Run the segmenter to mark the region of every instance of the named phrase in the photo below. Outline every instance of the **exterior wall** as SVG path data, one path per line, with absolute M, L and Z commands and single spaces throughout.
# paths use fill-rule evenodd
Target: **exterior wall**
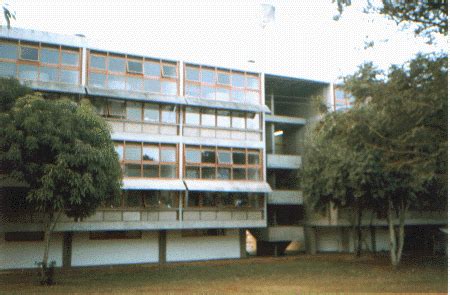
M 35 262 L 41 261 L 44 253 L 44 241 L 33 241 L 29 242 L 25 241 L 17 242 L 9 242 L 5 241 L 5 233 L 0 233 L 0 269 L 30 268 L 35 268 L 36 266 Z M 62 266 L 63 241 L 63 236 L 60 232 L 56 234 L 52 235 L 49 253 L 49 261 L 55 261 L 57 266 Z
M 226 230 L 226 236 L 212 236 L 190 237 L 182 237 L 181 231 L 167 231 L 167 247 L 166 258 L 168 262 L 183 261 L 209 260 L 214 259 L 223 259 L 240 258 L 240 251 L 239 230 Z
M 148 232 L 142 232 L 142 239 L 122 239 L 92 240 L 89 239 L 89 233 L 74 233 L 72 241 L 72 266 L 81 266 L 104 265 L 123 264 L 146 263 L 152 263 L 160 261 L 159 260 L 158 232 Z

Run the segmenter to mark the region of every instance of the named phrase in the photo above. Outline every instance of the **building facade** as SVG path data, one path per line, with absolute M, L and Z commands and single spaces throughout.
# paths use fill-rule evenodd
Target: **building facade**
M 301 164 L 302 145 L 306 123 L 316 117 L 311 102 L 313 97 L 322 96 L 333 104 L 334 92 L 332 84 L 250 71 L 154 57 L 98 48 L 81 36 L 67 36 L 28 30 L 2 28 L 0 34 L 0 77 L 13 76 L 35 90 L 54 95 L 89 99 L 97 112 L 111 125 L 113 139 L 123 171 L 123 193 L 120 202 L 103 205 L 94 215 L 77 222 L 63 215 L 56 226 L 50 249 L 50 260 L 63 267 L 139 263 L 160 263 L 180 261 L 241 258 L 247 256 L 246 245 L 247 239 L 255 239 L 257 252 L 262 255 L 282 254 L 288 251 L 352 251 L 349 224 L 342 213 L 331 211 L 307 220 L 297 172 Z M 0 184 L 1 195 L 0 220 L 0 269 L 35 267 L 35 261 L 40 261 L 44 246 L 39 214 L 14 211 L 8 205 L 8 200 L 17 194 L 12 185 Z M 443 219 L 437 214 L 434 219 L 427 216 L 422 219 L 433 224 L 443 224 Z M 384 224 L 380 222 L 377 240 L 386 241 Z

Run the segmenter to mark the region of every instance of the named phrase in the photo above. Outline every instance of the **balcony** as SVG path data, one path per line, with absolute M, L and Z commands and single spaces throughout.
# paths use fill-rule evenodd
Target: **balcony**
M 267 168 L 272 169 L 299 169 L 301 165 L 301 156 L 295 155 L 288 155 L 272 154 L 268 154 L 267 157 Z
M 274 191 L 270 194 L 269 195 L 268 200 L 268 204 L 273 205 L 303 205 L 303 200 L 302 191 L 296 190 L 272 190 Z

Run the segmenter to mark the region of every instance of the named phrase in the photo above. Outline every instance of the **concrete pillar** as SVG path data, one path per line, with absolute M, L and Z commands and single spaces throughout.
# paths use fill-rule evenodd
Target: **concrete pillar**
M 166 252 L 167 234 L 166 230 L 163 230 L 159 231 L 159 264 L 165 264 L 166 262 Z
M 240 253 L 240 258 L 247 258 L 246 243 L 246 230 L 244 229 L 239 229 L 239 235 Z
M 306 226 L 304 227 L 305 239 L 305 246 L 307 254 L 315 255 L 317 253 L 317 249 L 316 232 L 315 228 L 311 226 Z
M 68 268 L 71 267 L 72 246 L 72 241 L 73 233 L 71 232 L 64 232 L 63 235 L 63 243 L 62 264 L 64 268 Z

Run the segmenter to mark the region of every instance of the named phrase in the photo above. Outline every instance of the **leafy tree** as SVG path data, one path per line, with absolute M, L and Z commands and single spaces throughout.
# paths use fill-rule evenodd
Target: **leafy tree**
M 375 0 L 367 0 L 365 11 L 367 13 L 378 13 L 386 16 L 398 24 L 403 23 L 409 24 L 414 23 L 418 25 L 415 31 L 416 34 L 425 36 L 431 39 L 431 33 L 436 32 L 442 34 L 447 35 L 448 31 L 448 6 L 446 1 L 426 1 L 428 0 L 409 1 L 382 0 L 381 5 L 375 4 Z M 333 0 L 333 2 L 337 3 L 339 14 L 336 18 L 337 20 L 343 12 L 344 8 L 352 4 L 352 0 Z
M 0 121 L 4 127 L 0 131 L 0 170 L 6 171 L 10 177 L 27 184 L 26 202 L 31 209 L 42 213 L 45 247 L 42 264 L 43 270 L 47 267 L 51 234 L 61 213 L 76 219 L 90 216 L 102 202 L 116 197 L 120 194 L 121 172 L 117 155 L 112 143 L 107 123 L 94 113 L 88 102 L 82 100 L 81 105 L 67 99 L 52 100 L 44 99 L 39 92 L 18 97 L 12 105 L 10 98 L 5 99 L 2 95 L 2 109 Z M 0 80 L 2 94 L 18 87 L 18 82 L 9 80 Z M 20 87 L 15 93 L 19 96 L 29 91 Z M 47 279 L 44 272 L 42 272 L 43 280 Z
M 345 89 L 353 94 L 356 100 L 355 108 L 345 113 L 335 113 L 326 115 L 312 130 L 304 158 L 303 179 L 304 191 L 308 201 L 316 207 L 320 207 L 331 201 L 338 206 L 345 207 L 369 209 L 387 218 L 390 233 L 391 261 L 395 267 L 400 263 L 403 249 L 405 216 L 409 208 L 442 208 L 446 206 L 447 186 L 447 89 L 447 77 L 448 71 L 446 55 L 418 55 L 414 60 L 402 66 L 393 66 L 386 77 L 369 63 L 361 66 L 358 72 L 345 79 Z
M 2 6 L 4 14 L 5 19 L 7 23 L 7 28 L 10 29 L 11 27 L 11 19 L 16 19 L 16 14 L 15 12 L 8 3 L 3 3 Z

